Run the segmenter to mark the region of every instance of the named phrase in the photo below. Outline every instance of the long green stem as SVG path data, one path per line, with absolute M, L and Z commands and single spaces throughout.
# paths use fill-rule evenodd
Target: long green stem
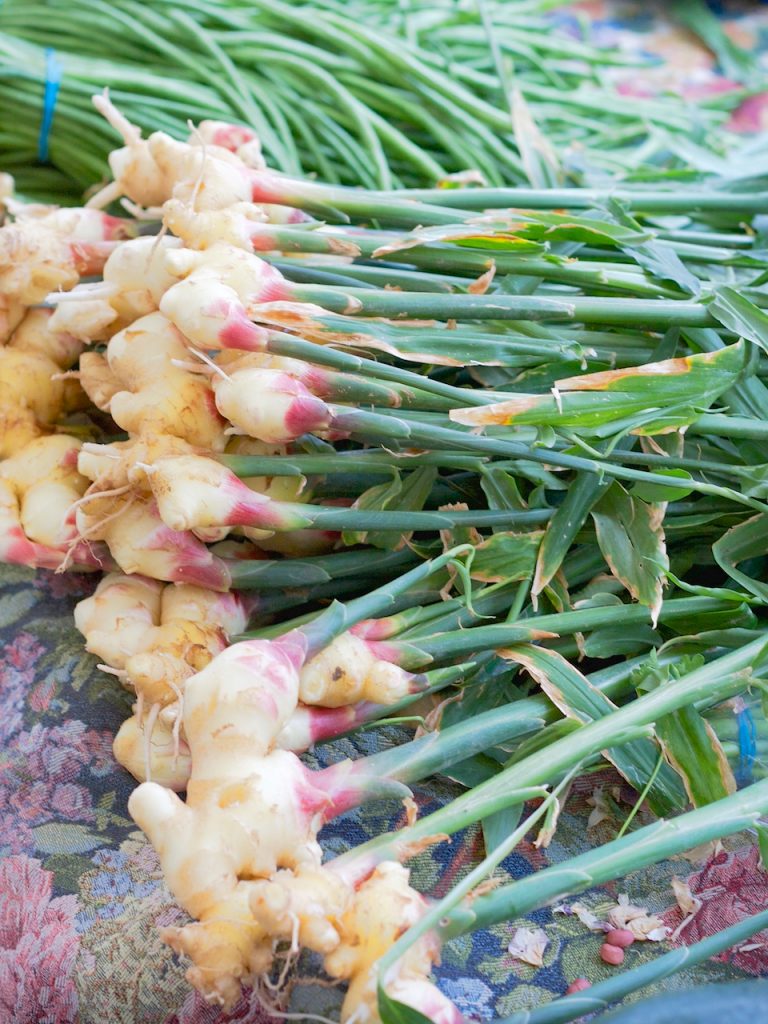
M 436 466 L 441 468 L 477 472 L 489 459 L 460 453 L 440 452 L 427 452 L 408 455 L 373 449 L 362 449 L 354 451 L 338 451 L 328 455 L 253 456 L 247 455 L 216 455 L 217 459 L 241 477 L 264 476 L 286 476 L 323 475 L 341 473 L 379 473 L 388 477 L 398 470 L 407 470 L 424 466 Z
M 580 609 L 545 615 L 530 615 L 510 623 L 481 625 L 406 639 L 401 645 L 404 652 L 416 652 L 428 656 L 430 660 L 447 659 L 472 651 L 501 648 L 515 644 L 521 627 L 534 631 L 549 632 L 561 636 L 584 632 L 614 625 L 628 628 L 651 622 L 651 612 L 647 607 L 637 604 L 624 604 Z M 716 611 L 732 610 L 733 604 L 713 598 L 695 597 L 663 601 L 658 620 L 663 624 L 672 624 L 677 620 Z M 389 645 L 394 649 L 398 649 L 398 641 L 394 638 Z
M 694 421 L 688 429 L 690 434 L 698 436 L 714 435 L 729 438 L 745 438 L 768 441 L 768 422 L 743 416 L 716 414 L 704 414 Z
M 514 527 L 540 524 L 548 521 L 552 514 L 551 509 L 538 509 L 516 512 L 504 510 L 488 510 L 466 511 L 461 510 L 423 511 L 374 510 L 282 502 L 276 502 L 272 504 L 285 518 L 278 522 L 270 518 L 269 526 L 274 529 L 292 530 L 311 526 L 320 530 L 389 531 L 403 533 L 446 530 L 461 525 L 479 527 Z
M 374 549 L 356 551 L 345 551 L 323 556 L 303 559 L 265 560 L 234 560 L 230 569 L 234 572 L 233 583 L 238 589 L 259 590 L 313 586 L 358 575 L 377 577 L 389 574 L 419 561 L 412 551 L 384 552 Z
M 395 194 L 399 200 L 406 197 L 418 202 L 432 203 L 445 207 L 458 207 L 474 210 L 517 208 L 515 209 L 586 209 L 598 206 L 609 198 L 628 204 L 634 212 L 659 213 L 727 212 L 751 216 L 761 212 L 768 212 L 768 192 L 737 193 L 709 190 L 685 190 L 677 189 L 666 191 L 614 188 L 604 190 L 583 188 L 545 189 L 509 188 L 497 189 L 446 190 L 442 189 L 404 189 L 394 193 L 373 193 L 377 199 Z
M 517 846 L 534 825 L 545 816 L 560 794 L 569 784 L 575 773 L 575 768 L 549 794 L 544 788 L 529 790 L 529 800 L 540 796 L 544 798 L 537 808 L 490 853 L 477 865 L 441 900 L 431 907 L 416 924 L 411 926 L 390 948 L 381 959 L 378 966 L 380 984 L 385 984 L 388 970 L 419 938 L 434 928 L 460 901 L 471 893 Z
M 487 399 L 480 395 L 476 400 L 471 391 L 449 385 L 413 371 L 346 352 L 327 346 L 318 345 L 282 332 L 270 331 L 267 347 L 273 353 L 287 357 L 303 359 L 309 362 L 388 381 L 410 388 L 448 399 L 453 402 L 462 401 L 466 404 L 487 404 Z
M 447 939 L 469 931 L 488 927 L 501 920 L 515 919 L 535 908 L 552 902 L 560 897 L 600 885 L 655 863 L 681 854 L 692 848 L 754 826 L 768 810 L 768 779 L 756 783 L 739 792 L 670 820 L 661 820 L 574 858 L 512 883 L 453 911 L 440 930 L 441 938 Z
M 334 313 L 365 317 L 386 317 L 394 319 L 483 320 L 525 320 L 563 322 L 576 322 L 616 326 L 639 326 L 647 330 L 664 330 L 676 326 L 699 327 L 716 325 L 717 321 L 703 303 L 657 299 L 611 298 L 575 295 L 562 298 L 548 298 L 532 295 L 513 295 L 497 293 L 440 295 L 416 292 L 411 293 L 296 285 L 291 289 L 295 301 L 314 303 Z
M 407 226 L 448 224 L 467 219 L 479 211 L 494 209 L 586 209 L 598 206 L 610 198 L 626 203 L 637 213 L 667 213 L 718 212 L 751 217 L 758 213 L 768 212 L 768 193 L 734 193 L 715 191 L 663 191 L 575 189 L 533 189 L 517 188 L 495 189 L 412 189 L 393 192 L 363 190 L 283 179 L 276 182 L 263 181 L 255 196 L 258 201 L 284 203 L 306 210 L 330 213 L 334 211 L 364 219 L 375 217 L 386 223 Z
M 352 413 L 339 409 L 335 418 L 337 426 L 347 429 L 361 439 L 374 439 L 380 443 L 385 438 L 436 449 L 445 448 L 454 451 L 461 447 L 474 452 L 496 455 L 508 459 L 515 457 L 566 469 L 581 470 L 620 479 L 639 481 L 669 487 L 671 478 L 595 459 L 591 459 L 494 437 L 481 436 L 431 424 L 424 426 L 414 421 L 409 422 L 397 417 L 361 412 Z M 693 478 L 685 481 L 688 488 L 701 493 L 719 496 L 762 512 L 768 511 L 763 503 L 736 490 L 710 484 Z
M 352 599 L 345 605 L 335 602 L 326 609 L 316 618 L 299 629 L 306 643 L 305 661 L 321 650 L 334 638 L 363 619 L 385 613 L 398 597 L 439 570 L 451 564 L 457 564 L 460 558 L 471 553 L 471 545 L 462 545 L 453 548 L 442 555 L 415 567 L 403 575 L 363 596 Z
M 422 820 L 396 834 L 378 837 L 337 859 L 335 865 L 342 867 L 356 861 L 390 859 L 397 856 L 397 849 L 436 834 L 455 832 L 479 819 L 516 802 L 515 789 L 546 784 L 602 750 L 628 741 L 659 718 L 684 706 L 702 701 L 713 705 L 747 688 L 753 675 L 768 667 L 768 638 L 761 637 L 675 681 L 673 685 L 662 686 L 604 717 L 584 725 L 573 733 L 528 756 Z

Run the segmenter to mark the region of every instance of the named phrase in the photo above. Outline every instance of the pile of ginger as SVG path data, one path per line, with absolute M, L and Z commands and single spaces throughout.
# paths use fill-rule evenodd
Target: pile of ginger
M 115 756 L 139 781 L 128 808 L 160 856 L 166 884 L 192 920 L 182 927 L 163 929 L 163 940 L 191 961 L 186 976 L 208 1001 L 229 1008 L 248 984 L 274 1005 L 273 971 L 304 948 L 320 954 L 329 977 L 348 983 L 340 1018 L 347 1024 L 377 1022 L 377 985 L 438 1024 L 458 1024 L 461 1015 L 428 978 L 440 950 L 430 933 L 415 942 L 383 979 L 376 970 L 379 959 L 428 906 L 401 864 L 372 858 L 324 863 L 317 835 L 324 822 L 378 791 L 348 765 L 341 771 L 311 772 L 297 756 L 318 739 L 345 731 L 365 702 L 387 705 L 414 691 L 417 681 L 368 642 L 365 629 L 348 630 L 317 651 L 299 629 L 272 640 L 233 640 L 258 612 L 258 599 L 232 589 L 226 554 L 228 543 L 254 558 L 330 551 L 339 536 L 305 528 L 279 533 L 272 502 L 309 502 L 312 482 L 291 477 L 237 479 L 217 458 L 223 454 L 284 454 L 307 431 L 325 438 L 333 428 L 319 367 L 271 355 L 257 312 L 292 307 L 290 284 L 256 253 L 269 248 L 269 224 L 302 219 L 302 213 L 270 203 L 269 177 L 253 132 L 217 122 L 202 123 L 184 143 L 157 132 L 145 140 L 104 95 L 93 100 L 124 140 L 109 158 L 113 179 L 82 208 L 60 209 L 16 201 L 6 175 L 0 182 L 6 220 L 0 231 L 0 558 L 33 567 L 106 571 L 94 593 L 76 609 L 76 623 L 89 649 L 136 699 L 115 741 Z M 120 439 L 93 444 L 93 418 Z M 101 211 L 119 199 L 129 216 L 116 218 Z

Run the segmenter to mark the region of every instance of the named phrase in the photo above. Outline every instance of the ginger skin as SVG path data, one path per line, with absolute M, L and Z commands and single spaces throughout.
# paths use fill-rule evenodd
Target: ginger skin
M 161 933 L 167 943 L 190 958 L 189 979 L 209 1002 L 231 1008 L 245 983 L 259 985 L 272 967 L 279 940 L 322 953 L 329 974 L 350 982 L 342 1013 L 344 1024 L 376 1024 L 377 961 L 427 906 L 400 866 L 358 862 L 349 874 L 323 865 L 318 833 L 323 823 L 361 799 L 370 781 L 355 776 L 354 766 L 314 773 L 281 744 L 300 714 L 300 696 L 314 698 L 326 715 L 360 699 L 395 699 L 414 685 L 410 674 L 380 659 L 364 637 L 347 634 L 308 661 L 308 639 L 299 629 L 274 640 L 253 640 L 227 646 L 226 631 L 210 634 L 212 611 L 200 622 L 182 594 L 174 601 L 168 588 L 157 607 L 145 594 L 145 630 L 128 621 L 116 657 L 155 717 L 143 723 L 145 775 L 161 781 L 145 781 L 132 793 L 128 810 L 158 851 L 167 885 L 194 922 Z M 175 396 L 188 387 L 189 344 L 205 351 L 227 349 L 262 351 L 268 329 L 250 321 L 266 304 L 291 302 L 291 285 L 250 250 L 263 214 L 250 206 L 254 193 L 279 202 L 279 183 L 258 170 L 258 148 L 230 127 L 208 126 L 185 144 L 158 132 L 145 140 L 103 96 L 96 105 L 122 134 L 125 145 L 109 159 L 116 180 L 91 201 L 95 208 L 123 195 L 175 225 L 182 239 L 140 239 L 130 252 L 109 258 L 102 294 L 82 289 L 77 299 L 90 326 L 101 316 L 109 342 L 105 365 L 92 360 L 88 387 L 134 437 L 129 445 L 82 458 L 97 480 L 76 516 L 84 536 L 104 539 L 125 572 L 227 590 L 227 569 L 195 534 L 212 540 L 224 526 L 269 531 L 311 524 L 298 505 L 258 494 L 200 449 L 223 451 L 225 417 L 240 429 L 275 444 L 330 425 L 330 410 L 284 364 L 226 366 L 208 382 L 193 378 L 211 397 L 205 413 L 216 417 L 221 436 L 203 438 L 186 419 Z M 381 979 L 385 989 L 439 1024 L 458 1024 L 459 1014 L 427 978 L 438 953 L 436 940 L 427 934 Z M 142 706 L 117 737 L 116 750 L 129 769 L 140 772 Z M 162 431 L 194 450 L 151 451 L 154 440 Z M 257 374 L 266 400 L 266 415 L 248 399 Z M 117 599 L 108 612 L 114 622 L 126 612 Z M 161 390 L 165 378 L 175 381 L 172 395 Z M 222 223 L 229 242 L 215 240 Z M 186 783 L 186 801 L 175 794 Z
M 131 796 L 128 809 L 160 854 L 165 880 L 180 903 L 197 921 L 181 928 L 165 929 L 162 938 L 193 961 L 187 976 L 209 1001 L 228 1008 L 238 998 L 242 984 L 254 983 L 272 967 L 275 938 L 289 938 L 325 955 L 328 973 L 351 982 L 342 1013 L 342 1021 L 377 1021 L 375 961 L 424 910 L 425 902 L 408 884 L 408 872 L 396 865 L 384 865 L 356 883 L 323 866 L 316 832 L 336 807 L 349 806 L 340 790 L 323 786 L 322 773 L 310 773 L 293 754 L 275 748 L 279 736 L 297 708 L 305 651 L 299 631 L 272 641 L 249 641 L 231 646 L 185 684 L 184 727 L 191 763 L 186 802 L 156 783 L 142 783 Z M 384 982 L 387 991 L 444 1024 L 459 1024 L 459 1014 L 427 978 L 438 947 L 427 935 L 410 950 Z

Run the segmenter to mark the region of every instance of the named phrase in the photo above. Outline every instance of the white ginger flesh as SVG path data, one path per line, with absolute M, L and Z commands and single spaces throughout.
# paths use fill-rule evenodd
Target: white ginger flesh
M 271 504 L 268 498 L 250 490 L 225 466 L 213 459 L 191 454 L 156 458 L 148 469 L 147 478 L 158 505 L 163 522 L 175 530 L 190 530 L 246 523 L 262 509 L 267 512 Z
M 86 650 L 95 654 L 109 667 L 124 670 L 123 682 L 152 701 L 168 703 L 174 699 L 187 678 L 207 665 L 227 644 L 230 635 L 244 631 L 248 622 L 246 603 L 237 593 L 222 594 L 192 585 L 165 585 L 153 579 L 112 572 L 102 580 L 92 596 L 78 603 L 75 610 L 75 625 L 86 638 Z
M 250 203 L 240 203 L 218 210 L 196 210 L 188 203 L 174 198 L 163 204 L 163 224 L 190 249 L 204 250 L 222 242 L 251 252 L 254 247 L 253 238 L 258 235 L 258 228 L 266 221 L 266 216 L 260 207 Z
M 216 405 L 220 413 L 245 434 L 268 443 L 288 443 L 306 433 L 326 431 L 331 423 L 331 414 L 327 405 L 313 394 L 296 378 L 280 370 L 244 367 L 227 372 L 225 377 L 217 376 L 211 379 Z
M 230 577 L 224 564 L 215 556 L 192 533 L 171 530 L 160 518 L 156 503 L 152 497 L 133 489 L 117 489 L 118 493 L 106 492 L 79 506 L 76 513 L 77 534 L 84 540 L 104 540 L 117 564 L 126 574 L 137 574 L 168 582 L 187 582 L 221 591 L 229 589 Z
M 80 444 L 78 440 L 63 434 L 37 438 L 15 455 L 0 462 L 0 476 L 13 490 L 19 503 L 21 525 L 25 535 L 32 541 L 52 547 L 64 546 L 76 536 L 72 505 L 82 497 L 89 482 L 77 471 L 77 460 Z
M 7 481 L 0 479 L 0 560 L 8 563 L 47 568 L 58 568 L 64 557 L 63 553 L 36 544 L 28 539 L 24 533 L 20 520 L 19 501 L 14 489 Z
M 185 742 L 180 730 L 184 686 L 188 678 L 204 667 L 228 645 L 230 634 L 245 630 L 249 617 L 244 599 L 234 593 L 223 594 L 190 585 L 167 585 L 142 577 L 111 573 L 101 581 L 94 594 L 75 606 L 75 624 L 86 639 L 86 649 L 102 659 L 104 670 L 111 670 L 140 698 L 133 714 L 122 727 L 113 745 L 116 760 L 142 781 L 151 779 L 176 790 L 185 788 L 190 766 L 188 751 L 184 758 Z
M 84 276 L 100 273 L 108 257 L 118 244 L 119 239 L 127 237 L 131 230 L 126 222 L 94 210 L 79 208 L 60 209 L 55 207 L 23 207 L 18 205 L 19 214 L 16 219 L 0 228 L 0 292 L 10 295 L 17 301 L 29 306 L 41 302 L 50 291 L 71 289 Z
M 186 789 L 191 770 L 191 759 L 189 749 L 185 741 L 174 728 L 174 723 L 167 720 L 161 715 L 156 718 L 150 731 L 149 724 L 134 714 L 123 722 L 113 740 L 113 751 L 116 761 L 140 781 L 152 781 L 175 792 L 181 792 Z
M 178 249 L 167 254 L 166 267 L 179 281 L 163 295 L 159 308 L 177 326 L 193 345 L 203 349 L 216 349 L 224 347 L 258 350 L 264 347 L 265 332 L 249 321 L 249 312 L 261 304 L 290 298 L 290 291 L 280 272 L 255 255 L 231 245 L 220 242 L 201 252 L 190 249 Z
M 48 432 L 59 419 L 82 404 L 82 392 L 76 381 L 57 379 L 62 369 L 46 354 L 11 345 L 0 348 L 0 459 L 12 456 L 33 440 Z
M 83 348 L 83 341 L 70 333 L 62 325 L 62 318 L 55 319 L 57 311 L 39 307 L 28 310 L 14 332 L 9 342 L 10 348 L 43 354 L 64 371 L 70 368 L 77 362 Z
M 86 639 L 86 650 L 95 655 L 108 666 L 123 670 L 128 658 L 143 648 L 148 631 L 159 624 L 163 584 L 155 580 L 136 575 L 128 576 L 122 573 L 110 573 L 101 580 L 93 594 L 76 605 L 74 613 L 75 626 Z
M 147 209 L 155 210 L 173 196 L 193 203 L 201 209 L 220 209 L 251 198 L 250 170 L 239 156 L 227 148 L 199 139 L 200 145 L 177 141 L 162 132 L 155 132 L 146 139 L 142 138 L 140 130 L 123 116 L 105 95 L 93 97 L 95 107 L 122 136 L 124 146 L 111 152 L 109 160 L 114 180 L 89 201 L 89 206 L 101 207 L 122 196 Z
M 110 367 L 105 354 L 94 351 L 87 351 L 81 355 L 79 365 L 79 381 L 83 390 L 95 407 L 104 412 L 109 413 L 113 396 L 124 389 L 121 381 L 113 372 Z
M 148 486 L 146 474 L 147 466 L 156 459 L 177 455 L 195 454 L 196 449 L 181 438 L 170 435 L 161 435 L 156 437 L 135 437 L 125 441 L 106 444 L 87 443 L 82 446 L 78 460 L 79 471 L 95 484 L 91 492 L 97 494 L 103 491 L 134 484 L 148 493 Z
M 324 954 L 330 975 L 351 982 L 342 1013 L 342 1021 L 376 1021 L 376 962 L 400 935 L 425 912 L 425 900 L 408 885 L 408 872 L 396 865 L 380 865 L 362 884 L 322 866 L 317 832 L 341 793 L 324 785 L 291 754 L 274 747 L 296 710 L 305 647 L 295 632 L 275 641 L 248 641 L 230 647 L 186 683 L 184 728 L 191 763 L 186 802 L 157 783 L 142 783 L 129 799 L 129 811 L 158 851 L 167 884 L 194 923 L 164 930 L 163 939 L 193 961 L 187 975 L 208 1001 L 229 1007 L 238 999 L 242 985 L 257 982 L 272 966 L 276 940 L 290 940 L 295 953 L 300 944 Z M 444 1024 L 458 1024 L 459 1014 L 427 979 L 438 952 L 435 940 L 425 936 L 402 959 L 384 981 L 387 991 Z
M 0 346 L 6 343 L 26 314 L 28 307 L 23 303 L 11 296 L 0 293 Z
M 40 568 L 57 569 L 70 562 L 83 569 L 102 568 L 107 564 L 106 554 L 100 545 L 79 544 L 72 538 L 73 532 L 71 508 L 73 500 L 80 497 L 83 482 L 76 472 L 76 440 L 58 435 L 33 441 L 13 458 L 0 463 L 0 561 Z
M 193 445 L 220 452 L 226 444 L 225 423 L 215 406 L 209 380 L 174 364 L 185 361 L 189 355 L 184 338 L 175 326 L 158 311 L 143 317 L 113 336 L 108 345 L 106 357 L 110 372 L 123 386 L 110 397 L 109 409 L 112 417 L 121 428 L 132 434 L 153 437 L 169 434 L 184 439 Z
M 170 704 L 179 698 L 189 677 L 200 671 L 228 646 L 230 635 L 243 632 L 249 622 L 245 602 L 235 593 L 222 594 L 192 585 L 169 585 L 162 590 L 159 623 L 146 632 L 141 646 L 126 662 L 126 681 L 150 703 Z
M 186 684 L 183 719 L 192 765 L 186 803 L 156 783 L 142 783 L 129 799 L 129 811 L 159 852 L 166 882 L 182 906 L 198 921 L 180 930 L 177 940 L 195 959 L 194 976 L 209 999 L 229 1004 L 237 998 L 241 979 L 252 973 L 251 953 L 256 931 L 248 903 L 255 879 L 270 877 L 278 868 L 318 867 L 321 855 L 316 836 L 325 794 L 313 792 L 302 764 L 293 754 L 273 749 L 275 740 L 296 707 L 298 696 L 298 669 L 305 655 L 303 645 L 289 637 L 277 642 L 251 641 L 231 646 Z
M 300 674 L 300 700 L 306 704 L 333 708 L 356 703 L 363 700 L 385 705 L 393 703 L 410 693 L 413 676 L 400 667 L 376 656 L 367 642 L 352 633 L 345 633 L 338 637 L 302 667 Z
M 177 281 L 165 269 L 166 253 L 181 244 L 178 239 L 166 236 L 144 236 L 120 243 L 110 255 L 103 268 L 103 281 L 93 284 L 81 284 L 66 293 L 53 293 L 47 296 L 47 301 L 56 305 L 55 328 L 65 329 L 84 342 L 107 341 L 111 336 L 140 318 L 156 311 L 166 289 Z
M 326 956 L 324 966 L 331 976 L 350 981 L 341 1012 L 341 1020 L 370 1024 L 379 1020 L 377 1005 L 378 961 L 407 929 L 418 922 L 427 908 L 426 900 L 409 885 L 409 871 L 399 864 L 384 863 L 358 888 L 338 926 L 342 938 L 337 948 Z M 383 980 L 383 987 L 389 996 L 418 1010 L 435 1024 L 462 1024 L 463 1018 L 454 1005 L 428 980 L 433 964 L 439 961 L 439 948 L 434 938 L 428 934 L 415 942 Z
M 205 250 L 219 243 L 225 243 L 250 252 L 270 252 L 281 251 L 282 246 L 271 226 L 300 222 L 308 219 L 306 214 L 293 208 L 270 204 L 238 203 L 219 209 L 196 209 L 189 202 L 171 198 L 163 206 L 163 224 L 190 249 Z M 340 255 L 348 255 L 350 251 L 349 243 L 336 242 L 336 248 Z M 323 256 L 314 256 L 315 260 L 322 260 Z M 354 249 L 352 256 L 360 250 Z

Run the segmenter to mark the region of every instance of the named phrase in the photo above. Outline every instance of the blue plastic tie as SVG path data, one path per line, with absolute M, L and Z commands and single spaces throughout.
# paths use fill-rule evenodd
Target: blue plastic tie
M 49 155 L 49 138 L 53 120 L 61 81 L 62 67 L 56 56 L 56 51 L 52 48 L 46 48 L 45 53 L 45 80 L 43 100 L 43 112 L 38 141 L 38 158 L 41 163 L 47 163 Z
M 737 714 L 739 753 L 739 763 L 737 773 L 737 781 L 740 786 L 748 785 L 752 781 L 753 767 L 757 752 L 756 733 L 755 723 L 751 711 L 748 707 L 744 707 Z

